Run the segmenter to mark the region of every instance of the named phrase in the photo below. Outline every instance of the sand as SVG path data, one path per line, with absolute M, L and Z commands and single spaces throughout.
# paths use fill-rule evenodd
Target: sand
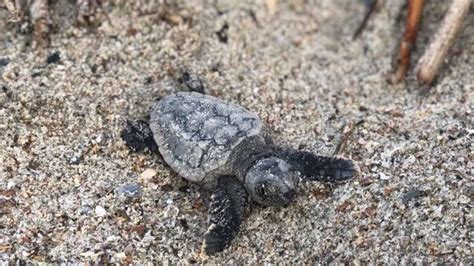
M 52 7 L 55 29 L 50 48 L 35 47 L 30 35 L 19 34 L 6 21 L 7 11 L 0 12 L 0 262 L 112 262 L 141 264 L 147 262 L 194 263 L 315 263 L 369 261 L 376 262 L 449 262 L 471 264 L 473 259 L 472 227 L 473 165 L 474 17 L 471 10 L 464 30 L 458 38 L 429 93 L 422 93 L 412 71 L 403 84 L 391 85 L 386 82 L 404 25 L 404 1 L 385 1 L 358 40 L 352 41 L 352 35 L 362 17 L 364 8 L 360 1 L 278 1 L 276 5 L 267 5 L 265 1 L 183 1 L 167 5 L 153 1 L 110 1 L 103 6 L 107 16 L 98 15 L 99 25 L 93 28 L 73 27 L 74 5 L 68 1 L 59 1 Z M 300 188 L 298 201 L 291 207 L 280 209 L 250 205 L 240 231 L 229 249 L 213 257 L 198 255 L 206 225 L 209 193 L 177 176 L 157 155 L 130 152 L 119 135 L 127 119 L 145 116 L 153 100 L 182 89 L 173 85 L 173 79 L 183 68 L 200 75 L 207 85 L 206 92 L 251 110 L 262 118 L 279 144 L 331 156 L 345 132 L 353 129 L 341 154 L 356 161 L 362 174 L 350 182 L 334 187 L 316 183 L 306 184 Z M 448 1 L 428 1 L 412 63 L 421 55 L 447 9 Z M 59 61 L 46 59 L 57 53 Z

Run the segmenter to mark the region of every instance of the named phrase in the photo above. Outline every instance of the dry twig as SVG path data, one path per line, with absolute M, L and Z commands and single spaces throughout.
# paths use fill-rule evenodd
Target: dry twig
M 398 56 L 397 61 L 397 68 L 390 81 L 394 84 L 398 83 L 404 79 L 410 64 L 410 60 L 411 50 L 415 43 L 424 3 L 424 0 L 409 0 L 408 13 L 408 17 L 406 21 L 406 27 L 405 32 L 403 38 L 401 42 Z
M 462 27 L 465 18 L 468 12 L 471 0 L 453 0 L 447 13 L 445 16 L 441 26 L 423 55 L 418 62 L 416 69 L 417 69 L 417 76 L 419 81 L 429 84 L 432 82 L 442 63 L 454 41 L 455 37 Z
M 355 32 L 353 36 L 353 40 L 357 39 L 365 28 L 369 19 L 374 12 L 377 6 L 379 1 L 377 0 L 371 0 L 373 1 L 369 1 L 369 5 L 366 7 L 366 11 L 365 12 L 364 17 L 361 23 Z
M 341 154 L 344 150 L 348 141 L 352 136 L 357 126 L 364 122 L 363 121 L 359 121 L 359 122 L 355 124 L 351 123 L 348 125 L 343 127 L 343 131 L 345 131 L 342 136 L 333 153 L 333 156 L 336 156 Z

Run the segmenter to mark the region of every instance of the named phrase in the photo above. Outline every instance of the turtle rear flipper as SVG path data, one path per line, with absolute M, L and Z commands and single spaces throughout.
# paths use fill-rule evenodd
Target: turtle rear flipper
M 359 174 L 359 169 L 352 160 L 341 157 L 329 157 L 316 155 L 310 152 L 290 149 L 280 149 L 278 152 L 282 158 L 286 160 L 292 166 L 293 170 L 298 172 L 303 176 L 303 180 L 326 182 L 340 182 L 346 180 Z
M 216 190 L 211 197 L 211 202 L 209 210 L 209 227 L 204 237 L 204 241 L 202 249 L 205 254 L 210 255 L 223 250 L 229 246 L 232 240 L 238 232 L 242 219 L 247 201 L 247 194 L 244 187 L 242 185 L 235 177 L 229 176 L 222 176 L 218 178 Z
M 153 134 L 149 126 L 148 122 L 141 119 L 134 121 L 127 120 L 126 126 L 121 132 L 120 136 L 124 140 L 126 144 L 131 150 L 136 152 L 143 151 L 147 149 L 153 152 L 158 152 L 158 147 L 153 137 Z

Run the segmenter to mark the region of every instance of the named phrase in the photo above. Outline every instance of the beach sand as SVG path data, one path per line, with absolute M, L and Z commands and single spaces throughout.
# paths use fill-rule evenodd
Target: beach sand
M 0 157 L 0 261 L 89 262 L 252 263 L 315 263 L 367 261 L 390 262 L 432 262 L 436 261 L 473 263 L 472 222 L 473 172 L 474 18 L 472 11 L 429 93 L 422 93 L 412 70 L 404 83 L 393 85 L 386 83 L 404 26 L 404 1 L 384 1 L 359 39 L 352 41 L 352 35 L 363 17 L 364 6 L 358 1 L 328 1 L 321 1 L 252 1 L 182 1 L 168 5 L 148 1 L 110 1 L 103 6 L 107 16 L 99 15 L 97 28 L 74 27 L 74 3 L 59 0 L 52 8 L 55 27 L 50 48 L 35 47 L 30 35 L 21 35 L 6 21 L 7 11 L 0 11 Z M 199 75 L 207 84 L 207 93 L 245 107 L 260 116 L 279 144 L 330 156 L 346 132 L 353 130 L 341 155 L 356 160 L 362 174 L 349 182 L 334 187 L 316 183 L 301 185 L 297 203 L 285 209 L 267 208 L 250 203 L 240 230 L 229 249 L 211 258 L 199 255 L 203 235 L 206 231 L 209 193 L 177 176 L 157 155 L 130 152 L 119 136 L 126 120 L 145 116 L 153 100 L 180 90 L 171 81 L 184 68 Z M 416 63 L 446 12 L 449 1 L 427 1 L 412 63 Z M 123 187 L 129 184 L 140 185 L 140 195 L 124 195 Z M 57 62 L 46 63 L 55 53 L 60 56 Z

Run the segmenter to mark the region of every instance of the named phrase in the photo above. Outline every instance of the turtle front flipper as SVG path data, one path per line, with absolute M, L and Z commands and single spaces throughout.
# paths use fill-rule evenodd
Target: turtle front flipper
M 150 128 L 148 122 L 141 119 L 138 120 L 134 121 L 127 120 L 126 127 L 122 130 L 120 135 L 130 149 L 136 152 L 143 151 L 147 149 L 153 152 L 158 152 L 158 147 L 153 137 L 153 133 Z
M 329 157 L 316 155 L 310 152 L 290 149 L 279 149 L 278 154 L 292 166 L 293 170 L 298 172 L 303 176 L 303 180 L 326 182 L 341 182 L 359 174 L 359 169 L 352 160 L 341 157 Z
M 209 227 L 204 237 L 204 241 L 202 249 L 203 253 L 210 255 L 223 250 L 229 246 L 232 240 L 236 235 L 239 230 L 247 201 L 247 194 L 245 189 L 239 181 L 235 177 L 229 176 L 222 176 L 218 178 L 218 183 L 215 191 L 211 197 L 211 202 L 209 210 Z

